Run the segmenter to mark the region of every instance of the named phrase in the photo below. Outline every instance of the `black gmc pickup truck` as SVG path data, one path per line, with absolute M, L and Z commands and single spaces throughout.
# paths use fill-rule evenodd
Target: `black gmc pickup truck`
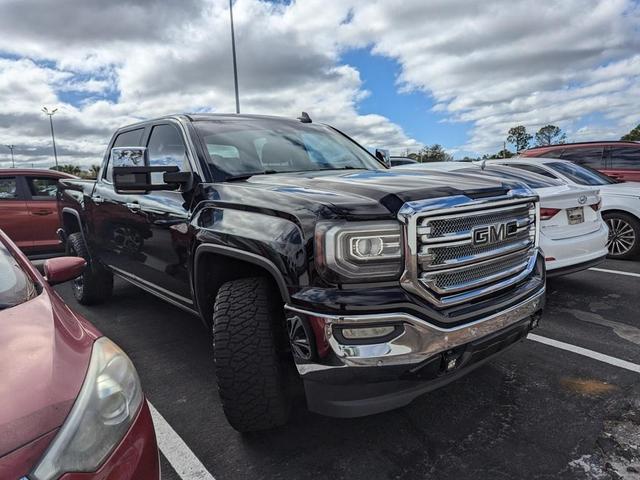
M 298 120 L 264 116 L 185 114 L 151 120 L 121 128 L 113 135 L 97 181 L 62 180 L 60 191 L 61 234 L 69 252 L 87 258 L 86 273 L 73 284 L 77 301 L 86 305 L 106 300 L 111 295 L 114 274 L 199 317 L 212 334 L 215 370 L 221 401 L 230 424 L 240 432 L 270 428 L 286 422 L 295 383 L 302 379 L 309 410 L 328 415 L 346 417 L 371 414 L 406 405 L 419 395 L 454 380 L 521 339 L 537 325 L 544 303 L 545 281 L 544 263 L 538 248 L 538 199 L 522 184 L 467 175 L 389 170 L 382 161 L 338 130 L 312 122 L 305 114 Z

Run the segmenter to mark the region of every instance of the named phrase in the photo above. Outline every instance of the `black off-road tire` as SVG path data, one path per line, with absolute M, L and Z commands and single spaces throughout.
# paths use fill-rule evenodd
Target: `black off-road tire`
M 604 220 L 609 228 L 609 239 L 607 244 L 609 251 L 608 258 L 623 260 L 639 258 L 640 254 L 640 221 L 634 216 L 621 212 L 606 212 L 602 215 Z
M 91 305 L 101 303 L 107 300 L 111 297 L 113 290 L 113 274 L 100 265 L 93 264 L 81 233 L 77 232 L 69 235 L 66 243 L 66 251 L 67 255 L 82 257 L 86 260 L 87 264 L 82 275 L 73 281 L 73 292 L 76 299 L 80 304 L 87 305 Z
M 287 383 L 287 370 L 279 344 L 284 327 L 283 312 L 279 294 L 265 278 L 256 277 L 229 281 L 221 286 L 215 300 L 213 319 L 213 336 L 215 368 L 219 393 L 225 414 L 232 427 L 240 432 L 249 432 L 273 428 L 285 424 L 289 417 L 291 398 Z

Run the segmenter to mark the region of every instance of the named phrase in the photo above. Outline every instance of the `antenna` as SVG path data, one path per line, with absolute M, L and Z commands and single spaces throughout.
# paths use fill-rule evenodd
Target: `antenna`
M 298 120 L 303 123 L 312 123 L 312 119 L 309 117 L 308 113 L 303 111 L 300 117 L 297 117 Z

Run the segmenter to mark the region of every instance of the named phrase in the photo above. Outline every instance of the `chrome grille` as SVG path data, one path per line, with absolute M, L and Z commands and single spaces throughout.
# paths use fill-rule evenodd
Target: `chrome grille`
M 454 266 L 474 261 L 493 257 L 497 254 L 507 254 L 530 247 L 532 240 L 528 228 L 523 228 L 516 236 L 510 239 L 501 241 L 491 245 L 476 247 L 468 240 L 461 243 L 440 245 L 423 245 L 419 254 L 418 261 L 422 264 L 425 269 L 433 269 L 445 266 Z
M 431 241 L 444 239 L 469 234 L 474 227 L 493 224 L 512 219 L 520 219 L 525 222 L 529 217 L 530 212 L 527 204 L 515 207 L 499 209 L 493 212 L 471 212 L 458 216 L 453 217 L 449 216 L 422 219 L 419 225 L 418 232 L 424 234 L 423 241 Z
M 484 204 L 480 206 L 462 206 L 434 212 L 418 212 L 409 219 L 407 235 L 415 235 L 415 256 L 408 259 L 406 276 L 411 276 L 412 290 L 424 296 L 440 307 L 459 304 L 508 287 L 528 276 L 534 268 L 537 254 L 537 236 L 536 205 L 533 199 L 526 198 L 518 201 L 506 201 Z M 474 242 L 476 229 L 491 231 L 496 234 L 485 244 L 479 236 Z M 514 228 L 509 235 L 495 232 L 506 224 Z
M 433 272 L 426 272 L 421 274 L 420 279 L 426 286 L 431 288 L 439 293 L 450 293 L 485 284 L 490 282 L 513 274 L 525 268 L 528 261 L 528 255 L 517 254 L 506 259 L 492 260 L 474 264 L 468 267 L 449 269 Z

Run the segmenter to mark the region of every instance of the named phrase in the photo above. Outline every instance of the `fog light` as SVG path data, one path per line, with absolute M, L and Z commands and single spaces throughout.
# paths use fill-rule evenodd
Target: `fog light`
M 395 330 L 395 326 L 381 326 L 377 327 L 371 327 L 349 328 L 345 328 L 340 331 L 345 339 L 356 340 L 362 339 L 383 337 L 389 335 Z

